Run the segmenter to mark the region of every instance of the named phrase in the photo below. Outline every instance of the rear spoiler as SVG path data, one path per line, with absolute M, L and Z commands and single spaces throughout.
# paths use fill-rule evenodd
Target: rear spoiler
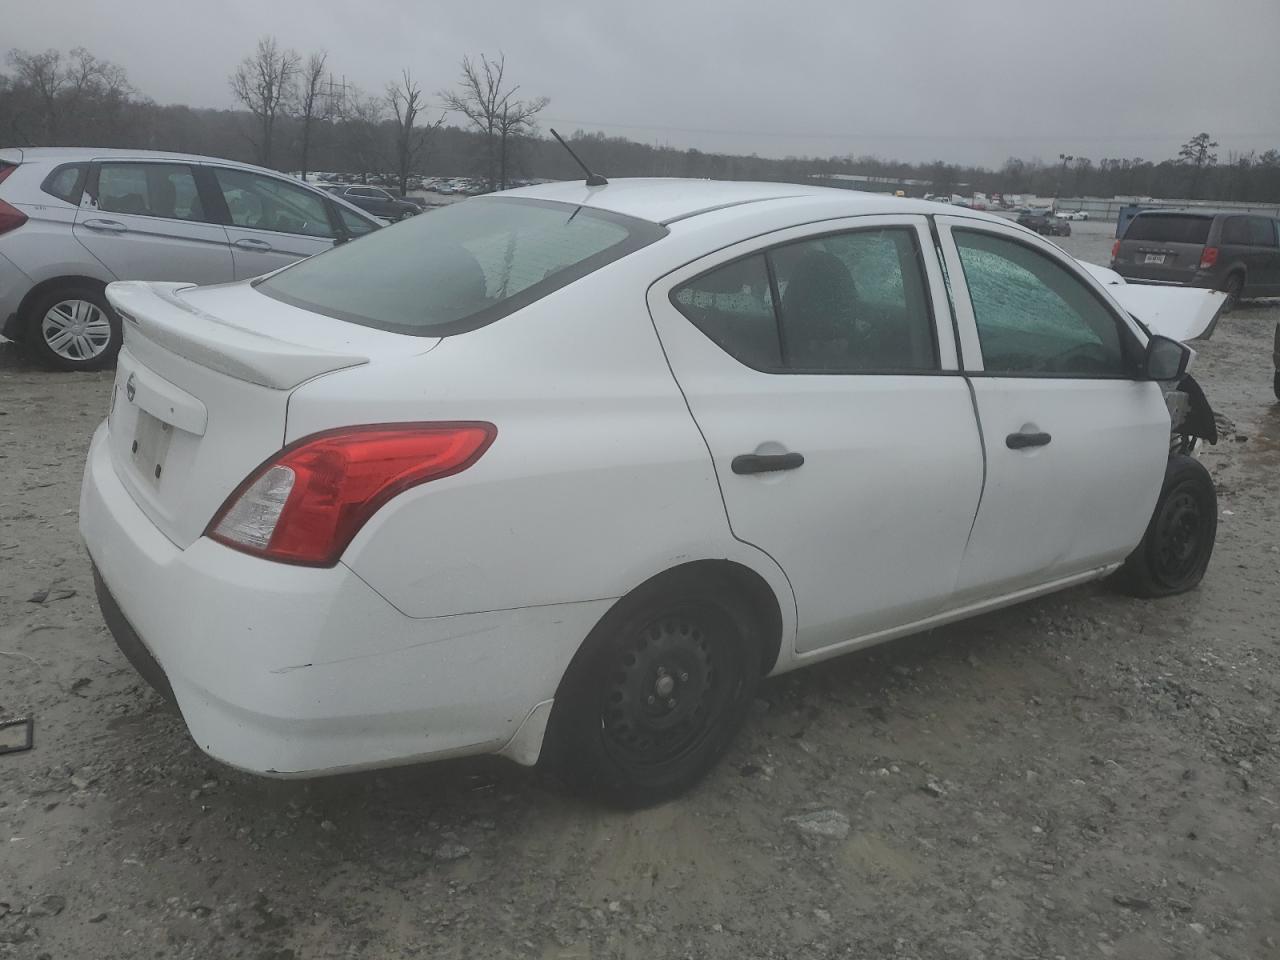
M 194 284 L 126 281 L 110 283 L 106 288 L 107 299 L 121 316 L 127 346 L 131 337 L 140 336 L 175 354 L 236 379 L 277 389 L 289 389 L 323 373 L 367 363 L 370 359 L 364 355 L 345 354 L 282 340 L 232 325 L 194 306 L 180 296 L 182 291 L 194 288 Z
M 1152 332 L 1183 342 L 1210 338 L 1228 296 L 1222 292 L 1199 288 L 1127 283 L 1121 275 L 1105 267 L 1080 261 L 1081 265 L 1101 284 L 1119 305 L 1137 319 Z

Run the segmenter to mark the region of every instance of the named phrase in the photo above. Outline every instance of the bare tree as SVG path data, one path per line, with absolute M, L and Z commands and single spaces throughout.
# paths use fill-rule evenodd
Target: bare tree
M 346 93 L 343 100 L 342 123 L 343 152 L 365 180 L 370 172 L 381 173 L 385 166 L 384 133 L 382 125 L 385 118 L 385 102 L 383 98 L 366 95 L 351 87 Z
M 39 113 L 38 120 L 43 143 L 56 143 L 59 131 L 60 111 L 59 97 L 66 84 L 66 76 L 62 68 L 62 54 L 53 48 L 40 53 L 31 53 L 18 49 L 10 49 L 6 60 L 15 71 L 14 85 L 27 89 L 35 102 Z
M 484 135 L 486 176 L 490 190 L 506 186 L 509 150 L 513 138 L 533 130 L 536 116 L 549 102 L 548 98 L 540 97 L 526 101 L 514 98 L 519 85 L 504 88 L 505 56 L 500 54 L 497 60 L 491 60 L 481 53 L 478 63 L 465 56 L 461 65 L 460 87 L 459 91 L 442 91 L 440 95 L 447 109 L 461 113 Z
M 393 112 L 394 132 L 395 163 L 400 194 L 406 194 L 408 175 L 419 167 L 424 158 L 430 134 L 444 124 L 444 114 L 436 122 L 429 122 L 424 126 L 415 127 L 416 120 L 423 107 L 423 96 L 419 84 L 411 78 L 410 72 L 407 68 L 402 71 L 401 81 L 387 85 L 386 98 Z
M 250 136 L 260 165 L 271 166 L 276 122 L 289 103 L 300 64 L 300 57 L 295 51 L 281 48 L 273 36 L 265 36 L 259 39 L 254 54 L 244 59 L 229 79 L 233 94 L 248 109 L 255 119 L 257 128 L 256 136 Z
M 305 64 L 301 67 L 297 93 L 297 118 L 301 125 L 300 166 L 303 181 L 307 177 L 311 146 L 319 124 L 332 118 L 332 103 L 324 89 L 324 80 L 327 69 L 327 52 L 319 51 L 310 55 Z

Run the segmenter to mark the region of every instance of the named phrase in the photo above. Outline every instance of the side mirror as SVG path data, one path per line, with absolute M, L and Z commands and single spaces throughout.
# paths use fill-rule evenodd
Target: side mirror
M 1159 335 L 1152 335 L 1148 342 L 1144 360 L 1144 372 L 1146 380 L 1157 381 L 1170 381 L 1180 379 L 1186 371 L 1191 355 L 1190 349 L 1178 341 Z

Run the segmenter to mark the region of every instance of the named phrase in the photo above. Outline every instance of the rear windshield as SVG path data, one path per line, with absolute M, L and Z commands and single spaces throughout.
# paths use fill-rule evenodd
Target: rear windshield
M 442 336 L 474 329 L 515 311 L 667 234 L 665 228 L 655 223 L 570 204 L 515 198 L 477 198 L 429 212 L 308 259 L 256 283 L 257 290 L 287 303 L 354 323 L 411 335 Z
M 1172 243 L 1204 244 L 1207 240 L 1212 219 L 1208 217 L 1188 215 L 1150 214 L 1144 215 L 1140 214 L 1131 221 L 1126 231 L 1124 239 L 1131 240 Z

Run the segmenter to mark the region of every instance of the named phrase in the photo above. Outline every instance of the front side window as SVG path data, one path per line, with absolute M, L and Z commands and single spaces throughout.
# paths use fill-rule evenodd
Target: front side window
M 327 214 L 324 201 L 320 195 L 302 187 L 277 179 L 246 171 L 215 167 L 213 172 L 228 209 L 232 224 L 236 226 L 328 239 L 335 235 Z
M 763 371 L 805 373 L 912 372 L 938 369 L 932 318 L 914 229 L 901 226 L 841 233 L 785 244 L 709 271 L 671 292 L 674 306 L 727 353 L 747 365 Z
M 554 202 L 507 198 L 469 200 L 406 221 L 392 230 L 377 230 L 358 243 L 342 245 L 257 282 L 257 290 L 282 301 L 354 323 L 414 335 L 441 336 L 473 329 L 511 313 L 666 235 L 666 229 L 657 224 L 596 209 Z
M 1080 279 L 1046 255 L 1011 239 L 968 230 L 954 230 L 954 236 L 974 312 L 985 371 L 1016 376 L 1121 377 L 1130 375 L 1126 348 L 1119 321 Z
M 160 163 L 101 163 L 98 176 L 98 207 L 99 211 L 194 221 L 202 221 L 206 219 L 192 170 L 188 165 Z

